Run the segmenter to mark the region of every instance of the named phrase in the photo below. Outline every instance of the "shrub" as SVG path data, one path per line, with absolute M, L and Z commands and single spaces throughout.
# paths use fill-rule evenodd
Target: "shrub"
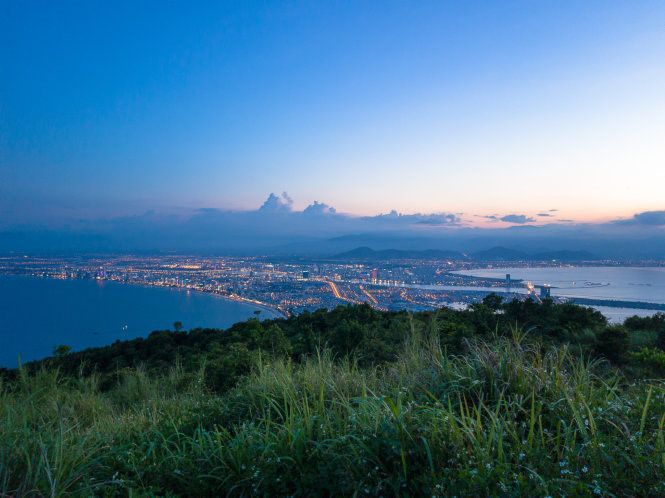
M 606 327 L 598 334 L 596 348 L 598 352 L 613 362 L 620 363 L 625 359 L 625 354 L 628 350 L 630 343 L 629 335 L 625 327 L 621 325 L 614 325 Z

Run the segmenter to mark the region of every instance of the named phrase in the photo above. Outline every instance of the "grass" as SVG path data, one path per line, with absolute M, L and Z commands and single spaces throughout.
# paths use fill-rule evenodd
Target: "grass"
M 150 377 L 140 370 L 119 371 L 122 382 L 113 391 L 102 393 L 95 376 L 75 379 L 61 377 L 57 371 L 42 371 L 0 388 L 0 494 L 24 496 L 174 494 L 199 495 L 430 495 L 514 495 L 537 496 L 587 495 L 620 496 L 665 494 L 665 384 L 659 380 L 629 382 L 603 362 L 576 357 L 565 347 L 545 348 L 518 335 L 468 343 L 465 354 L 450 356 L 436 339 L 413 334 L 398 361 L 384 366 L 362 368 L 351 358 L 334 358 L 326 350 L 297 364 L 284 360 L 263 358 L 235 388 L 223 395 L 212 395 L 202 387 L 203 370 L 188 374 L 177 364 L 161 377 Z

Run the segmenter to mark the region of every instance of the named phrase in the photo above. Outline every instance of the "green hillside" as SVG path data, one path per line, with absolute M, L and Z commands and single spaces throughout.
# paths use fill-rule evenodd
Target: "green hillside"
M 0 388 L 0 495 L 142 496 L 147 495 L 365 495 L 480 496 L 661 495 L 665 493 L 665 384 L 662 379 L 665 368 L 665 315 L 629 319 L 622 325 L 609 326 L 599 313 L 571 304 L 520 302 L 503 303 L 494 295 L 467 311 L 379 312 L 366 305 L 316 311 L 285 319 L 241 322 L 226 330 L 158 331 L 148 337 L 50 358 L 2 372 Z

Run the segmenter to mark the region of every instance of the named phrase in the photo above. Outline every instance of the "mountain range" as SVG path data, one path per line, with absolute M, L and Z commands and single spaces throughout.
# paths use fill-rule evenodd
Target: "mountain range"
M 479 261 L 552 261 L 571 262 L 594 261 L 600 259 L 587 251 L 564 250 L 533 253 L 529 253 L 500 246 L 496 246 L 490 249 L 468 255 L 458 251 L 429 249 L 430 250 L 400 250 L 396 249 L 374 250 L 369 247 L 363 246 L 349 251 L 333 255 L 330 259 L 339 260 L 355 260 L 378 261 L 407 259 L 414 260 L 432 260 Z

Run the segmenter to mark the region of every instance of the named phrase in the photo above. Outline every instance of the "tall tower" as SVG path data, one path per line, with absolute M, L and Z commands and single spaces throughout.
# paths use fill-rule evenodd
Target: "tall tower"
M 378 277 L 378 269 L 376 268 L 375 267 L 372 271 L 372 281 L 377 281 Z

